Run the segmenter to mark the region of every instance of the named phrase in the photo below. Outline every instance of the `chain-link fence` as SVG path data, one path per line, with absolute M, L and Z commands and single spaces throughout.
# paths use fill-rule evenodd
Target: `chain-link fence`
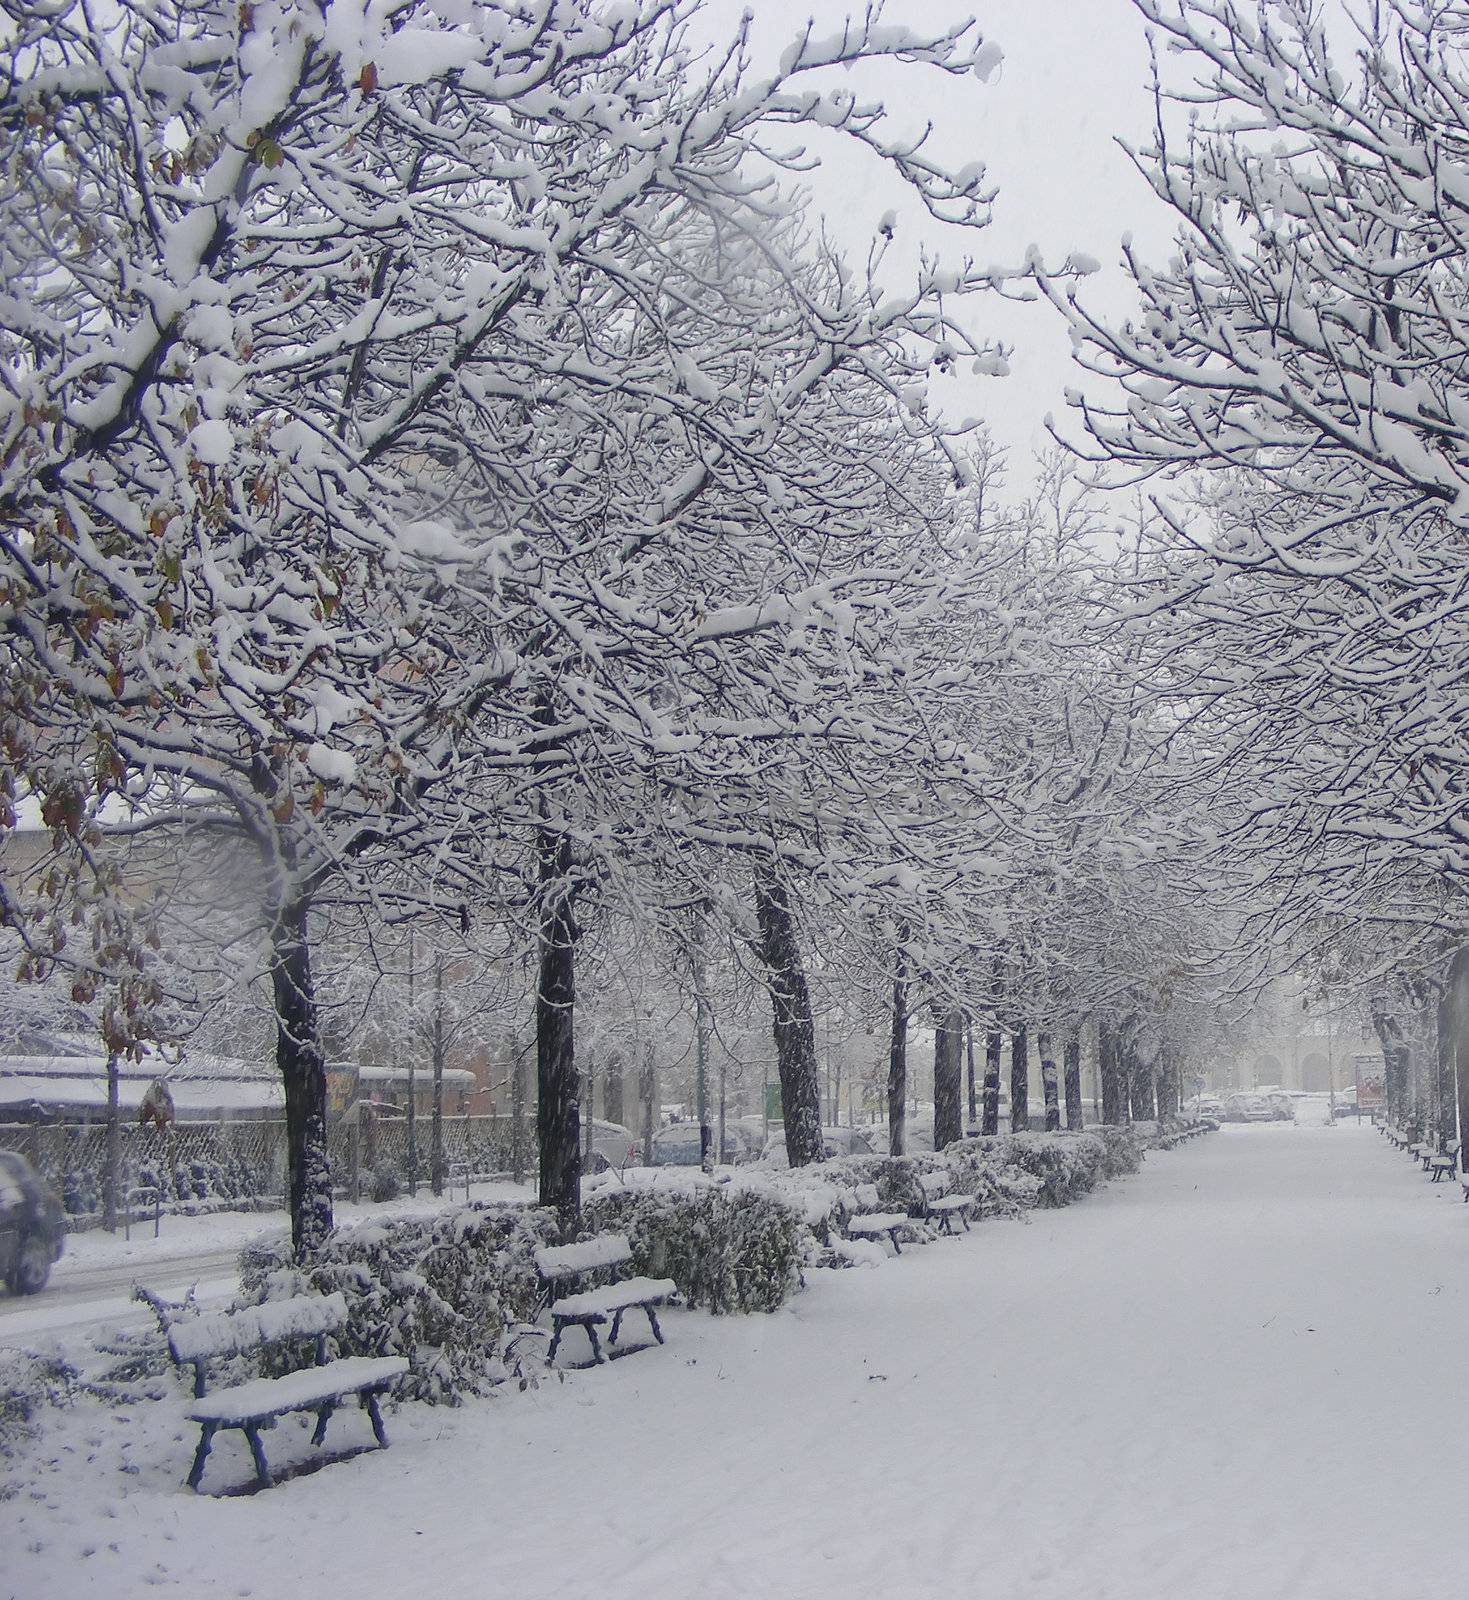
M 287 1144 L 283 1120 L 176 1122 L 164 1130 L 125 1123 L 119 1129 L 118 1200 L 136 1190 L 156 1190 L 164 1212 L 189 1214 L 205 1210 L 250 1209 L 281 1203 L 286 1188 Z M 418 1117 L 410 1152 L 407 1118 L 373 1118 L 332 1124 L 327 1143 L 337 1193 L 370 1200 L 430 1182 L 432 1163 L 432 1119 Z M 0 1147 L 23 1153 L 60 1195 L 74 1226 L 86 1227 L 102 1219 L 108 1132 L 103 1122 L 0 1124 Z M 460 1182 L 508 1174 L 520 1167 L 533 1176 L 533 1147 L 523 1125 L 518 1140 L 512 1117 L 463 1115 L 443 1118 L 445 1176 Z

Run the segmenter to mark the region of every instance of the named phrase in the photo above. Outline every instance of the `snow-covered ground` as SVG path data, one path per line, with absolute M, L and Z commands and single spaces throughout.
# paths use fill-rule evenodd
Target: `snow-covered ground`
M 448 1411 L 407 1406 L 388 1419 L 394 1445 L 245 1498 L 194 1497 L 181 1487 L 193 1442 L 182 1399 L 121 1413 L 79 1406 L 60 1420 L 17 1497 L 0 1504 L 0 1595 L 20 1597 L 227 1595 L 269 1600 L 390 1593 L 398 1600 L 478 1600 L 485 1596 L 876 1597 L 991 1595 L 1011 1600 L 1388 1600 L 1456 1590 L 1469 1550 L 1452 1424 L 1469 1302 L 1469 1214 L 1455 1186 L 1433 1186 L 1364 1127 L 1240 1127 L 1149 1159 L 1143 1174 L 1028 1225 L 992 1222 L 869 1270 L 814 1273 L 809 1290 L 776 1316 L 721 1319 L 670 1313 L 667 1345 L 557 1383 Z M 217 1446 L 206 1483 L 246 1482 L 249 1467 L 235 1434 Z M 332 1421 L 332 1443 L 367 1434 L 350 1411 Z

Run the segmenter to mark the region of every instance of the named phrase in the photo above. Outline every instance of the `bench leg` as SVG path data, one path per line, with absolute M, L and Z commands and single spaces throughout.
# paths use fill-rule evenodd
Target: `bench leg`
M 192 1490 L 197 1492 L 204 1468 L 206 1459 L 210 1452 L 213 1436 L 218 1425 L 212 1422 L 201 1423 L 200 1437 L 186 1485 Z
M 968 1210 L 959 1213 L 963 1228 L 966 1232 L 971 1231 L 971 1227 Z
M 901 1255 L 901 1247 L 898 1237 L 898 1228 L 889 1230 L 889 1236 L 894 1247 L 895 1254 Z
M 376 1392 L 368 1391 L 361 1395 L 361 1402 L 368 1415 L 377 1444 L 383 1448 L 387 1448 L 388 1442 L 377 1399 Z
M 250 1447 L 257 1478 L 262 1487 L 269 1487 L 271 1480 L 257 1424 L 247 1424 L 243 1429 Z
M 623 1311 L 618 1309 L 614 1314 L 608 1338 L 609 1347 L 616 1344 L 619 1334 Z
M 651 1303 L 645 1306 L 645 1309 L 651 1329 L 657 1343 L 663 1345 L 664 1339 L 657 1318 L 655 1308 Z
M 328 1421 L 335 1409 L 335 1401 L 327 1401 L 317 1410 L 317 1420 L 311 1441 L 314 1446 L 319 1446 L 323 1444 Z
M 607 1358 L 602 1350 L 594 1322 L 587 1322 L 585 1326 L 589 1339 L 595 1364 L 603 1364 Z
M 561 1319 L 553 1318 L 553 1337 L 548 1350 L 547 1359 L 548 1364 L 554 1364 L 556 1353 L 566 1325 Z

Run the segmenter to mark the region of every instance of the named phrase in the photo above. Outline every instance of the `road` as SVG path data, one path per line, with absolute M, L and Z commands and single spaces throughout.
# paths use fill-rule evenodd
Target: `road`
M 133 1261 L 83 1265 L 63 1262 L 67 1270 L 56 1269 L 53 1279 L 38 1296 L 20 1296 L 0 1292 L 0 1347 L 54 1341 L 68 1351 L 85 1342 L 86 1336 L 105 1327 L 135 1327 L 147 1324 L 152 1314 L 132 1299 L 133 1283 L 141 1281 L 151 1290 L 172 1298 L 182 1296 L 191 1285 L 198 1284 L 201 1298 L 208 1302 L 223 1301 L 238 1287 L 237 1248 L 212 1247 L 150 1263 Z

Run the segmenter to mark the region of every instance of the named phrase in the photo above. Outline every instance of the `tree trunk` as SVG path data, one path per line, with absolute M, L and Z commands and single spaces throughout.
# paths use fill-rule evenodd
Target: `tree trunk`
M 542 829 L 538 837 L 539 868 L 538 945 L 539 976 L 536 1002 L 537 1084 L 537 1140 L 540 1160 L 538 1196 L 540 1204 L 557 1209 L 563 1239 L 570 1241 L 579 1223 L 581 1156 L 579 1134 L 579 1081 L 574 1050 L 575 946 L 578 932 L 573 914 L 569 842 Z
M 956 1009 L 951 1009 L 942 1017 L 935 1034 L 934 1067 L 934 1150 L 939 1151 L 962 1139 L 961 1104 L 962 1076 L 961 1056 L 964 1025 L 963 1014 Z
M 1152 1064 L 1143 1064 L 1135 1042 L 1127 1047 L 1127 1076 L 1130 1093 L 1130 1104 L 1131 1116 L 1134 1121 L 1155 1121 L 1157 1116 Z
M 824 1153 L 821 1133 L 819 1083 L 809 995 L 786 887 L 767 862 L 755 867 L 754 888 L 759 939 L 758 952 L 765 968 L 772 1005 L 773 1027 L 781 1089 L 787 1158 L 792 1168 L 822 1160 Z
M 992 1030 L 986 1034 L 986 1059 L 981 1131 L 986 1137 L 998 1134 L 998 1123 L 1001 1082 L 1001 1063 L 1003 1040 L 1000 1032 Z
M 279 909 L 271 925 L 270 971 L 277 1026 L 277 1060 L 285 1091 L 290 1210 L 293 1248 L 298 1260 L 305 1261 L 318 1250 L 333 1227 L 331 1172 L 327 1153 L 325 1056 L 320 1036 L 308 942 L 308 904 L 304 899 L 291 901 Z
M 1469 945 L 1457 950 L 1449 965 L 1446 981 L 1446 992 L 1449 1002 L 1449 1022 L 1454 1043 L 1453 1062 L 1456 1085 L 1457 1136 L 1460 1140 L 1459 1167 L 1461 1171 L 1469 1171 L 1469 1152 L 1463 1148 L 1469 1136 Z
M 642 1157 L 644 1166 L 651 1167 L 653 1159 L 653 1143 L 657 1122 L 656 1106 L 657 1098 L 657 1074 L 654 1042 L 650 1036 L 645 1045 L 644 1059 L 639 1086 L 642 1120 Z
M 1015 1029 L 1011 1036 L 1010 1096 L 1011 1102 L 1011 1132 L 1026 1131 L 1029 1125 L 1028 1089 L 1029 1085 L 1029 1041 L 1028 1028 L 1022 1024 Z
M 907 990 L 905 961 L 899 954 L 894 981 L 887 1090 L 889 1130 L 889 1154 L 901 1157 L 905 1152 L 907 1080 Z
M 109 1052 L 107 1067 L 107 1107 L 106 1140 L 103 1177 L 103 1224 L 108 1232 L 116 1232 L 119 1199 L 121 1158 L 121 1131 L 119 1097 L 119 1064 L 116 1052 Z
M 1050 1033 L 1039 1033 L 1037 1043 L 1041 1066 L 1046 1132 L 1058 1132 L 1061 1125 L 1057 1066 L 1053 1057 Z
M 1157 1077 L 1157 1111 L 1160 1119 L 1175 1119 L 1180 1113 L 1179 1072 L 1178 1065 L 1171 1056 L 1165 1054 L 1159 1058 Z
M 976 1057 L 974 1039 L 974 1031 L 972 1019 L 966 1019 L 965 1042 L 967 1066 L 967 1131 L 972 1133 L 978 1125 L 978 1109 L 976 1075 Z
M 710 1031 L 709 1012 L 705 987 L 704 923 L 701 915 L 697 928 L 693 970 L 695 997 L 695 1090 L 696 1114 L 700 1130 L 701 1167 L 707 1172 L 712 1168 L 715 1159 L 708 1079 L 708 1066 Z
M 444 1029 L 443 994 L 443 957 L 438 957 L 435 964 L 435 1001 L 432 1042 L 432 1091 L 430 1176 L 432 1191 L 435 1196 L 443 1196 L 445 1181 L 443 1110 L 443 1080 L 446 1048 Z
M 1069 1131 L 1081 1131 L 1084 1127 L 1081 1073 L 1081 1042 L 1079 1034 L 1072 1033 L 1064 1046 L 1063 1063 L 1066 1126 Z
M 1391 1125 L 1400 1125 L 1406 1120 L 1405 1099 L 1405 1086 L 1402 1080 L 1402 1062 L 1400 1054 L 1402 1031 L 1395 1017 L 1374 1005 L 1371 1012 L 1374 1028 L 1378 1036 L 1384 1056 L 1384 1097 L 1387 1120 Z
M 1099 1070 L 1102 1098 L 1102 1119 L 1104 1124 L 1117 1125 L 1128 1121 L 1123 1056 L 1116 1029 L 1104 1019 L 1099 1025 Z
M 612 1123 L 623 1124 L 625 1120 L 624 1113 L 624 1080 L 621 1054 L 614 1050 L 605 1057 L 603 1072 L 603 1109 L 605 1118 Z

